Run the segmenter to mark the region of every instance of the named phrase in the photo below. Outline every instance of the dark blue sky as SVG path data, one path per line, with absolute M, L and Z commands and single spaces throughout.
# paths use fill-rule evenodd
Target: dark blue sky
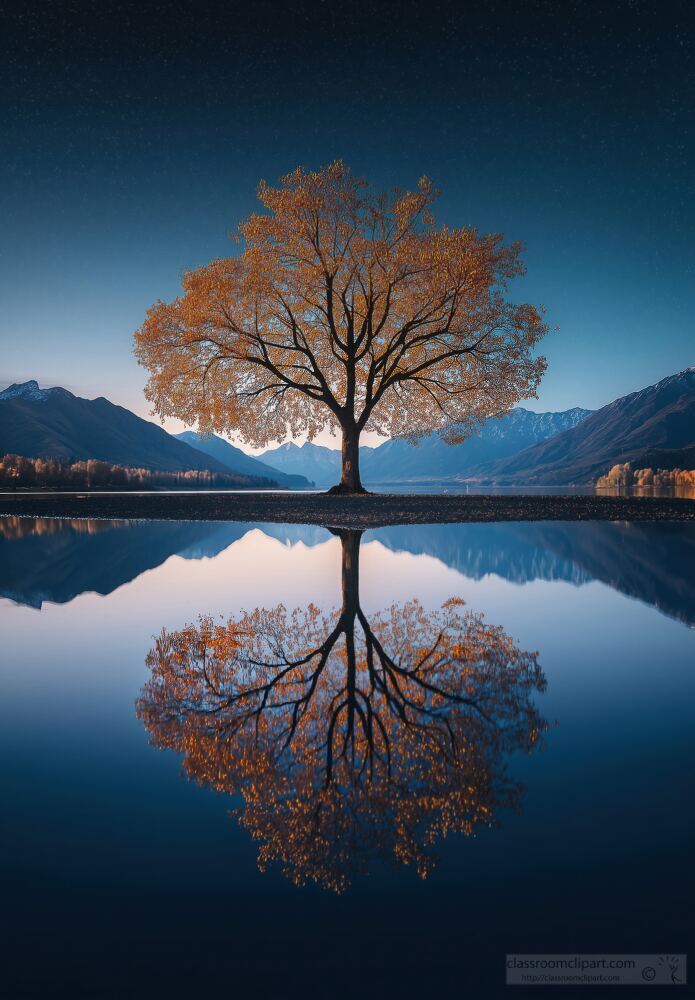
M 549 321 L 561 328 L 546 340 L 550 367 L 534 409 L 596 406 L 695 362 L 695 83 L 693 49 L 695 10 L 691 2 L 464 2 L 292 3 L 118 3 L 51 2 L 3 4 L 0 14 L 2 57 L 0 186 L 1 382 L 34 378 L 90 396 L 103 394 L 145 415 L 144 375 L 131 358 L 131 338 L 149 303 L 176 295 L 180 271 L 234 251 L 227 234 L 254 206 L 257 179 L 273 180 L 299 163 L 316 167 L 340 156 L 380 186 L 411 185 L 426 172 L 443 191 L 437 217 L 451 224 L 472 224 L 527 243 L 528 276 L 514 288 L 517 297 L 546 304 Z

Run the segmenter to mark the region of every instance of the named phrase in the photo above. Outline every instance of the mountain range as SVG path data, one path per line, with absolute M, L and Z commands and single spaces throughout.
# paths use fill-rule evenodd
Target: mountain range
M 436 434 L 421 438 L 415 446 L 404 440 L 391 440 L 365 454 L 363 465 L 364 478 L 369 482 L 428 481 L 445 481 L 452 478 L 464 479 L 481 464 L 516 454 L 527 447 L 551 438 L 579 424 L 588 417 L 591 411 L 577 407 L 565 411 L 537 413 L 518 406 L 500 417 L 489 418 L 483 422 L 475 435 L 456 445 L 448 445 Z
M 504 485 L 556 485 L 589 484 L 615 464 L 630 462 L 636 467 L 660 467 L 660 456 L 670 453 L 671 468 L 691 460 L 695 447 L 695 365 L 643 389 L 620 398 L 594 412 L 576 426 L 507 458 L 482 465 L 473 471 L 471 478 L 480 482 Z
M 320 488 L 330 487 L 340 479 L 341 461 L 341 453 L 337 450 L 307 442 L 300 446 L 291 441 L 262 453 L 261 459 L 288 474 L 301 474 Z M 365 449 L 360 447 L 360 458 L 363 458 Z
M 145 420 L 102 397 L 90 400 L 79 397 L 61 387 L 41 389 L 35 379 L 24 383 L 11 385 L 0 394 L 0 454 L 12 453 L 34 458 L 48 457 L 71 461 L 96 459 L 123 466 L 163 471 L 209 470 L 220 473 L 235 473 L 250 477 L 249 485 L 295 487 L 309 487 L 309 483 L 300 477 L 289 477 L 246 455 L 220 439 L 216 439 L 224 448 L 216 458 L 208 441 L 199 435 L 173 436 L 153 422 Z
M 81 398 L 60 387 L 40 389 L 36 381 L 29 381 L 22 384 L 15 384 L 0 393 L 0 452 L 20 454 L 29 457 L 49 457 L 67 460 L 97 459 L 119 465 L 170 471 L 203 470 L 222 472 L 227 471 L 223 465 L 173 437 L 160 427 L 101 397 L 91 400 Z
M 288 474 L 247 454 L 218 436 L 189 431 L 174 435 L 179 440 L 216 460 L 228 469 L 246 475 L 273 479 L 280 485 L 293 489 L 308 488 L 312 483 L 302 474 Z
M 592 412 L 578 407 L 566 411 L 538 413 L 519 407 L 500 417 L 490 418 L 481 425 L 476 434 L 457 445 L 448 445 L 436 434 L 424 436 L 414 444 L 404 440 L 392 439 L 378 446 L 360 448 L 360 461 L 362 480 L 366 484 L 442 482 L 452 478 L 463 479 L 481 463 L 512 455 L 531 445 L 549 438 L 577 425 Z M 290 442 L 265 452 L 261 457 L 271 465 L 287 473 L 301 474 L 314 481 L 317 487 L 326 487 L 336 482 L 340 475 L 340 451 L 308 442 L 300 446 Z
M 362 479 L 366 486 L 469 483 L 519 486 L 589 485 L 616 463 L 632 462 L 634 466 L 658 468 L 695 468 L 695 366 L 618 399 L 593 412 L 578 407 L 555 413 L 536 413 L 520 407 L 483 422 L 475 435 L 458 445 L 449 446 L 434 434 L 423 437 L 414 445 L 404 440 L 390 440 L 378 446 L 360 448 Z M 34 380 L 0 391 L 0 453 L 74 460 L 94 458 L 120 465 L 170 471 L 201 470 L 242 474 L 250 485 L 290 488 L 328 487 L 337 482 L 340 474 L 340 451 L 309 443 L 280 445 L 255 458 L 219 437 L 187 431 L 176 436 L 101 397 L 92 401 L 78 397 L 62 388 L 41 389 Z
M 541 486 L 590 485 L 616 463 L 630 462 L 636 467 L 695 469 L 695 365 L 640 390 L 619 398 L 594 412 L 577 408 L 557 413 L 535 413 L 519 407 L 500 418 L 491 418 L 484 422 L 477 434 L 459 445 L 449 446 L 436 435 L 425 436 L 414 446 L 403 440 L 391 440 L 375 448 L 360 449 L 362 478 L 365 484 L 471 483 L 484 485 Z M 307 443 L 300 447 L 290 443 L 264 453 L 263 459 L 287 472 L 302 473 L 321 486 L 330 485 L 339 474 L 340 452 Z

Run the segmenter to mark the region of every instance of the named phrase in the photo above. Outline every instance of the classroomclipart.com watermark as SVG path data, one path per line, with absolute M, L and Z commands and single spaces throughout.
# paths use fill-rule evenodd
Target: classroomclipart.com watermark
M 659 985 L 685 985 L 687 981 L 687 956 L 668 954 L 631 955 L 547 954 L 511 954 L 506 956 L 506 984 L 527 986 L 558 985 Z

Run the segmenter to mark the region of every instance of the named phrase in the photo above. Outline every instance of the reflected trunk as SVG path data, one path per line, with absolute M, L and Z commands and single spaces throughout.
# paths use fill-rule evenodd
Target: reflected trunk
M 359 556 L 362 531 L 356 530 L 340 530 L 340 535 L 342 550 L 342 570 L 341 574 L 342 592 L 342 614 L 347 621 L 353 622 L 359 608 Z
M 359 556 L 362 532 L 355 530 L 345 530 L 340 532 L 342 553 L 341 572 L 342 598 L 341 625 L 344 632 L 346 645 L 346 684 L 345 688 L 347 705 L 347 736 L 351 741 L 354 734 L 356 703 L 356 687 L 357 665 L 355 642 L 355 624 L 359 610 Z M 330 762 L 327 769 L 327 781 L 330 781 L 332 767 Z M 355 750 L 354 741 L 351 747 L 353 760 Z

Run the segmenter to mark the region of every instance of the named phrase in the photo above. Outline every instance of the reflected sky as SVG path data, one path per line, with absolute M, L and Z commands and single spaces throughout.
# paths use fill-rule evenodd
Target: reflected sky
M 0 664 L 1 839 L 0 868 L 7 903 L 0 928 L 12 950 L 26 958 L 36 996 L 48 989 L 58 968 L 75 996 L 89 996 L 84 975 L 109 967 L 116 996 L 224 988 L 227 979 L 203 955 L 213 946 L 241 966 L 266 960 L 269 913 L 277 932 L 274 962 L 261 986 L 240 972 L 241 984 L 267 996 L 296 995 L 277 970 L 301 953 L 302 986 L 335 975 L 345 957 L 339 939 L 359 949 L 365 911 L 379 922 L 386 951 L 400 947 L 404 925 L 421 927 L 419 950 L 394 971 L 385 958 L 359 953 L 354 968 L 388 989 L 470 987 L 480 996 L 494 996 L 505 951 L 685 952 L 692 890 L 689 857 L 695 831 L 692 804 L 692 708 L 695 697 L 692 529 L 685 525 L 505 524 L 389 528 L 363 534 L 360 561 L 360 602 L 367 615 L 417 598 L 432 616 L 452 596 L 505 632 L 521 650 L 537 653 L 548 687 L 533 700 L 549 725 L 541 752 L 510 757 L 508 778 L 524 787 L 522 811 L 502 810 L 499 827 L 446 838 L 426 882 L 384 866 L 337 897 L 318 888 L 298 889 L 273 865 L 264 876 L 257 871 L 257 846 L 228 814 L 239 798 L 182 780 L 180 755 L 152 747 L 133 707 L 150 675 L 145 658 L 161 628 L 177 631 L 204 613 L 225 619 L 259 607 L 337 608 L 341 602 L 341 541 L 324 529 L 276 525 L 158 524 L 42 527 L 42 534 L 6 520 L 0 545 L 0 614 L 4 649 Z M 30 964 L 25 950 L 37 934 L 45 940 L 45 962 Z M 313 951 L 305 952 L 305 926 L 315 927 Z
M 212 560 L 202 577 L 213 590 L 225 565 L 224 551 L 234 546 L 235 577 L 249 584 L 258 577 L 263 588 L 281 578 L 281 565 L 287 561 L 275 542 L 287 548 L 298 546 L 292 580 L 315 580 L 319 568 L 315 561 L 332 539 L 329 530 L 317 526 L 207 522 L 143 522 L 7 517 L 0 519 L 0 594 L 20 604 L 40 608 L 44 602 L 67 603 L 86 591 L 106 595 L 176 555 L 185 560 Z M 464 577 L 479 581 L 490 575 L 519 584 L 556 580 L 581 585 L 597 579 L 690 625 L 695 624 L 695 527 L 686 524 L 614 522 L 556 522 L 512 523 L 396 526 L 364 532 L 364 546 L 375 542 L 395 553 L 430 557 Z M 368 587 L 388 561 L 378 556 L 365 582 Z M 321 595 L 331 594 L 324 566 L 316 586 Z M 200 569 L 179 563 L 179 575 L 190 581 Z M 171 586 L 177 575 L 171 565 L 165 577 Z M 322 549 L 310 557 L 305 549 Z M 423 570 L 427 562 L 421 558 L 418 564 Z

